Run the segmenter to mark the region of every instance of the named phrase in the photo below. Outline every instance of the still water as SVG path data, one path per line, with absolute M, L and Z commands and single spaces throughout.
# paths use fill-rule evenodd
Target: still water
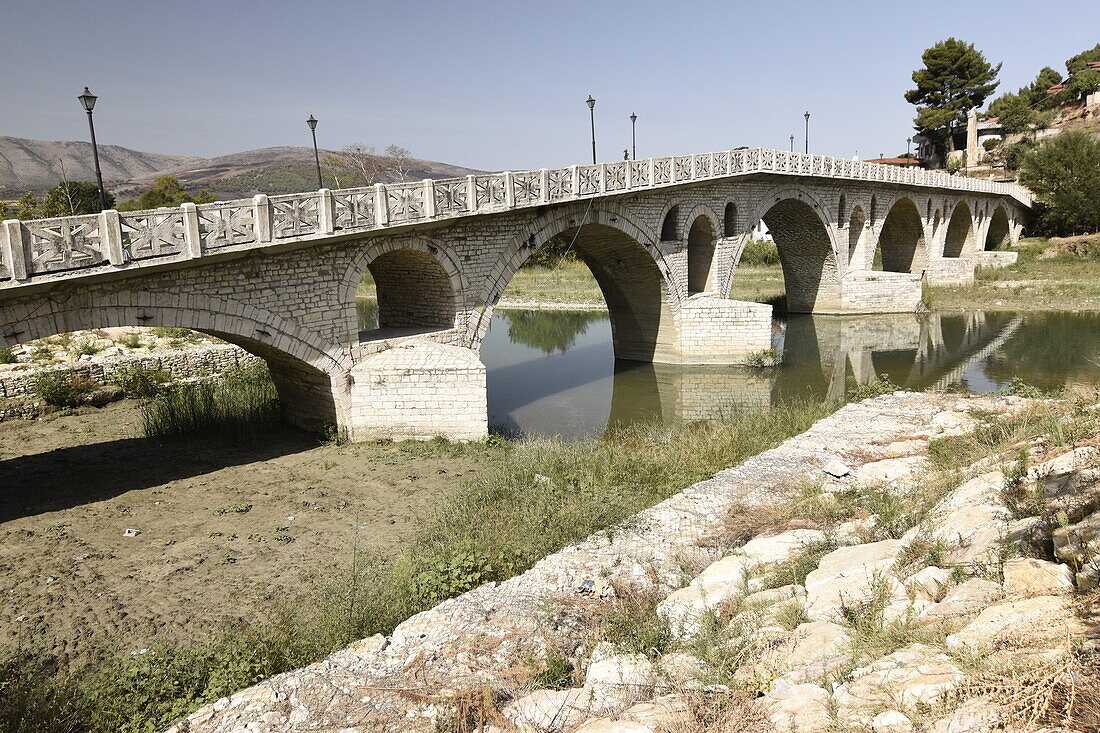
M 537 311 L 497 311 L 480 353 L 487 370 L 489 425 L 507 432 L 577 436 L 601 433 L 609 423 L 651 419 L 671 421 L 713 419 L 733 411 L 758 408 L 800 398 L 842 400 L 847 388 L 882 375 L 904 388 L 955 387 L 986 393 L 1006 389 L 1015 377 L 1044 390 L 1070 385 L 1100 383 L 1100 314 L 981 312 L 917 315 L 837 316 L 789 316 L 773 324 L 773 345 L 784 354 L 781 368 L 763 370 L 740 367 L 688 367 L 615 361 L 609 321 L 605 312 Z

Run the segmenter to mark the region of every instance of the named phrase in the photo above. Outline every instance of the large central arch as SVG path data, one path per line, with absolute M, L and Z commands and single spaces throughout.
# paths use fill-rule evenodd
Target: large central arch
M 965 202 L 960 202 L 954 209 L 950 218 L 945 236 L 943 256 L 953 258 L 961 257 L 965 253 L 969 253 L 973 248 L 973 228 L 971 210 Z
M 927 266 L 927 255 L 923 224 L 917 205 L 910 198 L 900 198 L 891 208 L 882 226 L 879 241 L 883 270 L 895 272 L 918 272 Z
M 799 196 L 778 198 L 761 217 L 776 244 L 783 272 L 787 301 L 787 309 L 791 312 L 812 312 L 820 310 L 837 310 L 840 305 L 840 287 L 837 261 L 833 242 L 823 217 L 816 208 Z
M 520 265 L 540 246 L 556 236 L 571 243 L 571 248 L 590 269 L 601 290 L 609 312 L 615 357 L 624 360 L 650 361 L 674 358 L 678 351 L 677 331 L 666 265 L 658 266 L 659 251 L 654 238 L 624 211 L 599 209 L 587 213 L 563 213 L 520 235 L 513 241 L 513 255 L 504 268 L 504 276 L 494 282 L 485 300 L 493 308 Z M 478 342 L 483 334 L 477 334 Z

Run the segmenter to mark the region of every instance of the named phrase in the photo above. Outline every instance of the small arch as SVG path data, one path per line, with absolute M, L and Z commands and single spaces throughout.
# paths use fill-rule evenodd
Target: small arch
M 737 235 L 736 222 L 736 207 L 734 203 L 730 202 L 725 205 L 723 216 L 723 237 L 733 237 Z
M 847 208 L 846 195 L 842 192 L 840 195 L 839 200 L 837 218 L 837 222 L 844 222 L 846 218 L 846 212 Z
M 955 206 L 949 221 L 945 237 L 943 257 L 959 258 L 965 252 L 971 251 L 973 244 L 973 228 L 971 212 L 969 207 L 965 202 L 961 202 Z
M 679 205 L 673 205 L 664 216 L 661 227 L 661 233 L 660 237 L 662 241 L 676 241 L 680 239 L 678 235 L 679 231 Z
M 377 296 L 377 328 L 382 329 L 414 329 L 437 330 L 454 327 L 457 309 L 454 289 L 449 276 L 437 259 L 428 252 L 411 248 L 399 248 L 382 253 L 367 263 L 366 268 L 373 280 Z
M 716 242 L 712 225 L 708 215 L 699 215 L 694 219 L 689 230 L 687 249 L 688 271 L 688 293 L 696 293 L 708 291 L 712 284 L 711 273 Z
M 883 270 L 895 272 L 915 272 L 924 268 L 927 260 L 923 225 L 917 205 L 910 198 L 901 198 L 894 203 L 883 223 L 879 237 L 878 247 L 881 254 Z
M 851 263 L 857 251 L 866 223 L 866 216 L 861 206 L 856 205 L 853 209 L 848 224 L 848 261 Z
M 988 229 L 984 244 L 984 250 L 995 250 L 1004 248 L 1009 245 L 1011 240 L 1010 233 L 1010 225 L 1006 211 L 1003 206 L 998 206 L 995 210 L 990 220 Z

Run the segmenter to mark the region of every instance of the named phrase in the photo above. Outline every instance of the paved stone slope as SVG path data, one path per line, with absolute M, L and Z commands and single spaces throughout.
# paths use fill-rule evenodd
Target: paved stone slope
M 943 412 L 957 403 L 988 407 L 997 400 L 969 399 L 933 394 L 896 393 L 844 407 L 800 435 L 696 485 L 630 519 L 613 532 L 600 532 L 541 561 L 527 573 L 500 584 L 490 583 L 415 616 L 398 626 L 389 638 L 369 638 L 309 667 L 283 674 L 203 708 L 168 730 L 172 733 L 231 731 L 380 730 L 432 730 L 441 708 L 429 702 L 456 690 L 502 677 L 529 653 L 539 651 L 546 636 L 547 603 L 579 593 L 599 593 L 613 582 L 644 582 L 655 577 L 666 593 L 680 587 L 683 564 L 705 565 L 721 554 L 707 547 L 707 540 L 720 532 L 731 505 L 765 506 L 778 500 L 782 486 L 815 474 L 835 458 L 856 469 L 864 463 L 909 453 L 935 432 L 945 430 Z M 410 698 L 408 691 L 422 693 L 422 698 Z

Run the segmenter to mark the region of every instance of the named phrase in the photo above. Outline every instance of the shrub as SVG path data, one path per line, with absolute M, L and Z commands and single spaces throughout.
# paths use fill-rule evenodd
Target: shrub
M 750 353 L 746 358 L 745 365 L 756 368 L 769 368 L 776 367 L 782 364 L 782 354 L 774 348 L 770 348 Z
M 1025 156 L 1019 171 L 1020 182 L 1032 190 L 1038 199 L 1038 215 L 1040 228 L 1047 234 L 1068 235 L 1100 231 L 1100 197 L 1095 196 L 1100 187 L 1100 141 L 1083 132 L 1071 131 L 1045 140 Z
M 140 336 L 136 333 L 130 332 L 120 343 L 124 346 L 131 349 L 136 349 L 142 347 L 142 342 Z
M 111 381 L 125 391 L 127 395 L 136 397 L 149 398 L 155 396 L 163 384 L 169 381 L 170 375 L 165 370 L 156 370 L 141 364 L 122 365 L 116 372 Z
M 849 401 L 860 401 L 870 398 L 892 393 L 901 390 L 900 386 L 895 384 L 885 375 L 881 375 L 865 384 L 850 386 L 847 394 Z
M 277 393 L 264 364 L 229 369 L 219 382 L 181 384 L 162 389 L 157 395 L 142 406 L 143 431 L 146 436 L 160 440 L 202 434 L 217 434 L 237 440 L 251 441 L 275 433 L 279 427 L 280 407 Z
M 12 349 L 7 347 L 0 348 L 0 364 L 7 364 L 16 363 L 17 359 Z
M 66 406 L 73 403 L 75 394 L 72 382 L 72 375 L 68 372 L 57 370 L 49 370 L 41 373 L 35 377 L 33 388 L 35 396 L 53 406 Z
M 76 356 L 82 356 L 86 355 L 90 356 L 100 352 L 103 348 L 97 344 L 94 339 L 88 338 L 81 338 L 73 343 L 71 349 L 71 353 Z
M 774 242 L 763 240 L 750 240 L 746 244 L 739 261 L 740 265 L 764 267 L 776 266 L 780 264 L 780 260 L 777 247 Z
M 186 339 L 195 337 L 193 333 L 190 329 L 175 327 L 156 327 L 152 329 L 155 337 L 169 339 Z

